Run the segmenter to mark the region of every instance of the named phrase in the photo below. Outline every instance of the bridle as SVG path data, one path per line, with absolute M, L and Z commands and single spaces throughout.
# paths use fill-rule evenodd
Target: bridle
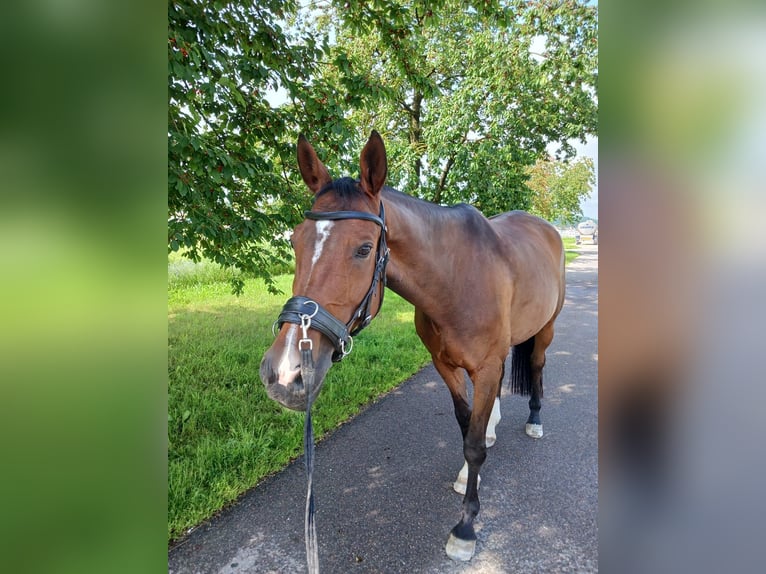
M 305 512 L 305 539 L 308 570 L 310 574 L 318 574 L 319 569 L 313 488 L 314 444 L 311 412 L 313 401 L 315 370 L 312 350 L 313 344 L 308 335 L 309 328 L 313 328 L 326 336 L 332 343 L 335 350 L 332 356 L 332 362 L 338 362 L 350 353 L 353 347 L 353 338 L 373 320 L 372 298 L 379 289 L 380 297 L 379 311 L 382 307 L 386 281 L 385 272 L 389 257 L 389 251 L 386 242 L 385 210 L 381 201 L 379 215 L 358 211 L 304 212 L 305 218 L 319 221 L 326 220 L 332 221 L 352 219 L 372 221 L 381 227 L 381 231 L 377 246 L 375 267 L 369 289 L 347 323 L 343 323 L 311 298 L 299 295 L 291 298 L 284 305 L 273 327 L 280 328 L 285 322 L 301 326 L 302 336 L 297 343 L 301 356 L 301 378 L 305 386 L 306 398 L 306 417 L 304 423 L 304 451 L 308 485 Z
M 380 304 L 377 311 L 382 307 L 386 281 L 385 276 L 386 267 L 389 259 L 389 250 L 386 243 L 385 211 L 381 201 L 379 216 L 361 211 L 335 211 L 325 212 L 305 211 L 304 216 L 308 219 L 320 221 L 325 220 L 331 221 L 353 219 L 371 221 L 382 227 L 376 251 L 376 262 L 370 287 L 348 322 L 344 323 L 335 317 L 314 300 L 304 296 L 294 296 L 285 303 L 275 324 L 275 328 L 280 328 L 285 322 L 300 325 L 304 330 L 304 335 L 298 344 L 300 350 L 303 344 L 311 348 L 312 344 L 306 333 L 309 326 L 317 330 L 331 340 L 335 350 L 332 357 L 333 362 L 338 362 L 351 352 L 353 345 L 353 338 L 373 320 L 372 300 L 375 293 L 380 289 Z
M 329 338 L 335 350 L 332 356 L 333 362 L 338 362 L 350 353 L 353 347 L 353 337 L 373 321 L 372 298 L 379 288 L 381 297 L 378 312 L 382 306 L 385 289 L 385 272 L 389 256 L 389 250 L 386 243 L 385 211 L 381 201 L 379 216 L 360 211 L 304 212 L 305 217 L 316 221 L 355 219 L 372 221 L 381 227 L 381 231 L 377 246 L 375 267 L 369 289 L 347 323 L 343 323 L 315 301 L 305 296 L 294 296 L 286 302 L 275 324 L 279 329 L 286 322 L 300 325 L 303 337 L 297 342 L 301 357 L 301 376 L 306 392 L 306 417 L 304 423 L 304 450 L 308 485 L 305 512 L 305 539 L 308 570 L 310 574 L 318 574 L 319 570 L 313 487 L 314 446 L 312 418 L 311 413 L 315 372 L 312 350 L 313 344 L 308 335 L 308 329 L 312 327 Z

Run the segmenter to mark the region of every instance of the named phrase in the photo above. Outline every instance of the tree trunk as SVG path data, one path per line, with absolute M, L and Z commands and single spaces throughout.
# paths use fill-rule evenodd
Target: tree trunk
M 420 119 L 421 115 L 421 106 L 423 98 L 423 94 L 418 91 L 414 92 L 412 105 L 409 109 L 409 135 L 411 146 L 415 149 L 419 149 L 422 142 L 422 128 Z M 415 160 L 414 165 L 414 171 L 415 175 L 414 188 L 417 192 L 420 188 L 421 162 L 422 157 L 418 156 Z

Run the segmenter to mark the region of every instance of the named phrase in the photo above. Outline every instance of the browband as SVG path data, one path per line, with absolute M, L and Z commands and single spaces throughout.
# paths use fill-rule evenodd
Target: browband
M 383 207 L 381 202 L 381 217 L 370 213 L 358 211 L 343 211 L 323 212 L 305 211 L 304 216 L 309 219 L 316 220 L 331 220 L 354 219 L 368 220 L 376 223 L 385 231 L 384 214 Z

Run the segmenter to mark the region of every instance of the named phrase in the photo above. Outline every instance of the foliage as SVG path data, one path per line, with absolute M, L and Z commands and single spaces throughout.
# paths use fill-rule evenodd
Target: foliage
M 286 257 L 288 250 L 282 234 L 299 220 L 309 197 L 295 170 L 294 139 L 300 129 L 309 133 L 338 153 L 349 140 L 341 107 L 332 94 L 311 84 L 328 46 L 311 34 L 299 35 L 282 27 L 297 10 L 296 1 L 267 0 L 256 3 L 210 2 L 202 0 L 174 0 L 168 4 L 168 251 L 186 250 L 186 255 L 196 262 L 204 257 L 223 265 L 262 275 L 273 289 L 268 269 L 275 261 Z M 266 95 L 279 88 L 285 91 L 290 103 L 274 108 Z M 258 241 L 268 241 L 274 249 L 263 250 Z M 233 281 L 239 291 L 242 287 L 242 278 Z
M 595 181 L 594 165 L 591 158 L 583 158 L 570 162 L 557 161 L 550 159 L 540 160 L 525 170 L 529 177 L 527 185 L 533 192 L 530 211 L 549 221 L 558 221 L 564 224 L 571 225 L 579 221 L 583 215 L 580 206 L 580 200 L 588 195 Z
M 565 158 L 575 153 L 568 141 L 595 133 L 597 125 L 596 86 L 596 8 L 572 1 L 512 2 L 482 2 L 477 9 L 456 1 L 433 2 L 404 0 L 363 3 L 332 2 L 318 26 L 331 31 L 338 41 L 331 47 L 335 65 L 321 68 L 323 83 L 339 85 L 365 94 L 374 89 L 375 104 L 350 111 L 350 119 L 360 140 L 374 127 L 383 133 L 391 160 L 389 183 L 407 192 L 438 203 L 471 202 L 488 215 L 514 208 L 528 208 L 530 203 L 524 167 L 547 154 L 546 148 L 553 143 Z M 360 81 L 350 79 L 360 73 L 364 73 Z
M 207 258 L 226 267 L 235 266 L 247 273 L 233 279 L 239 290 L 246 274 L 260 274 L 273 289 L 268 268 L 288 255 L 283 233 L 299 221 L 310 198 L 297 172 L 294 143 L 299 132 L 305 132 L 334 176 L 355 174 L 359 149 L 373 127 L 383 134 L 389 152 L 389 184 L 437 203 L 471 202 L 489 215 L 512 208 L 530 208 L 531 198 L 525 168 L 547 154 L 547 147 L 557 147 L 563 159 L 575 154 L 568 140 L 581 139 L 597 131 L 596 8 L 575 0 L 483 1 L 472 7 L 456 0 L 384 0 L 298 4 L 295 0 L 249 3 L 173 0 L 168 6 L 168 251 L 184 249 L 195 262 Z M 276 91 L 284 95 L 284 104 L 272 105 L 267 98 Z

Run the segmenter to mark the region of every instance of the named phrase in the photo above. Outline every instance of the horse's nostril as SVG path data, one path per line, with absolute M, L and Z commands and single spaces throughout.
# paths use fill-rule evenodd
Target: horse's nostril
M 278 374 L 273 370 L 271 362 L 268 357 L 265 357 L 261 364 L 260 369 L 260 375 L 261 379 L 266 386 L 270 386 L 277 382 L 278 378 Z

